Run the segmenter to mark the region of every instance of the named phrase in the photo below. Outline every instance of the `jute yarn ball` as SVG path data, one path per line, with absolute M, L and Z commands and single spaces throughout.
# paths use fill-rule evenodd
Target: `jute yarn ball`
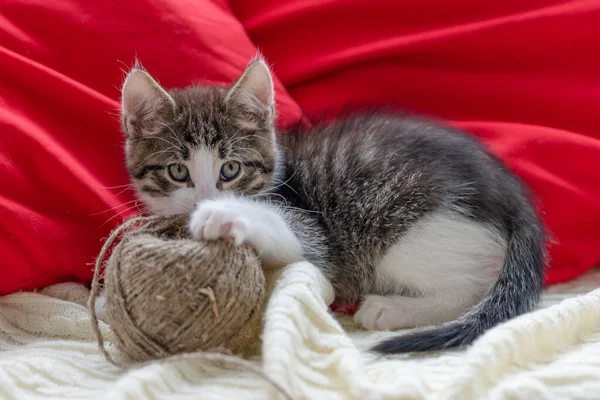
M 248 246 L 231 246 L 223 241 L 200 242 L 190 239 L 187 232 L 187 218 L 182 216 L 156 218 L 142 226 L 125 231 L 106 264 L 104 279 L 106 302 L 106 318 L 113 332 L 116 344 L 122 356 L 131 361 L 144 362 L 176 354 L 215 349 L 227 349 L 234 353 L 243 353 L 259 339 L 262 312 L 265 299 L 265 279 L 259 258 L 255 250 Z

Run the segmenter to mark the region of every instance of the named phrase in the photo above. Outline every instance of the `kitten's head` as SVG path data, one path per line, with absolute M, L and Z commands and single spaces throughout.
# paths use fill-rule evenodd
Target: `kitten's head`
M 152 212 L 160 214 L 187 213 L 192 211 L 198 201 L 210 198 L 221 192 L 230 192 L 245 195 L 252 195 L 270 188 L 277 170 L 278 151 L 275 142 L 274 119 L 274 90 L 270 72 L 263 59 L 256 59 L 250 63 L 240 78 L 229 87 L 203 86 L 171 90 L 165 90 L 144 70 L 136 67 L 129 73 L 122 89 L 122 123 L 126 138 L 126 159 L 127 167 L 140 198 Z

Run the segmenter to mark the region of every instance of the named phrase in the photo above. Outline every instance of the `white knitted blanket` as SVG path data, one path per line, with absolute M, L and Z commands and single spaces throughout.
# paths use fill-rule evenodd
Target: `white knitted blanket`
M 332 288 L 311 264 L 299 263 L 288 267 L 283 271 L 272 295 L 266 312 L 262 354 L 253 361 L 297 399 L 537 399 L 600 399 L 600 288 L 600 270 L 596 270 L 579 280 L 549 289 L 545 294 L 543 308 L 491 330 L 467 350 L 425 355 L 376 358 L 362 350 L 391 333 L 359 331 L 348 318 L 335 319 L 326 309 L 332 298 Z M 236 400 L 278 398 L 271 386 L 251 373 L 198 361 L 185 361 L 164 365 L 157 364 L 124 373 L 104 360 L 98 350 L 91 331 L 88 313 L 84 306 L 89 291 L 75 284 L 63 284 L 48 288 L 39 293 L 20 293 L 0 298 L 0 399 L 33 399 L 232 399 Z M 102 332 L 109 337 L 108 326 L 101 325 Z

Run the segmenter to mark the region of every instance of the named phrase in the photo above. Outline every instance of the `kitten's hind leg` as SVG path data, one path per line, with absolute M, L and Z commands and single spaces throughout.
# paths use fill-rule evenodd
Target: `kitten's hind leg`
M 397 329 L 437 324 L 453 320 L 477 303 L 496 281 L 505 256 L 506 244 L 494 228 L 451 212 L 433 212 L 424 217 L 409 229 L 398 242 L 390 247 L 375 269 L 377 283 L 374 291 L 367 296 L 356 316 L 356 320 L 364 327 L 370 329 Z M 408 288 L 416 297 L 403 296 Z M 375 294 L 384 294 L 387 296 L 375 296 Z

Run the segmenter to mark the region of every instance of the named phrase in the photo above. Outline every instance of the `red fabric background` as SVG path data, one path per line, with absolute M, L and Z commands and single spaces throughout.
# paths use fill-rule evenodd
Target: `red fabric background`
M 117 119 L 118 88 L 135 55 L 167 87 L 184 85 L 194 81 L 229 82 L 240 72 L 259 46 L 267 57 L 284 86 L 277 82 L 279 110 L 284 124 L 299 117 L 301 108 L 310 118 L 327 111 L 334 113 L 347 105 L 392 105 L 446 118 L 480 138 L 533 188 L 539 199 L 544 218 L 557 242 L 551 249 L 553 260 L 547 275 L 548 284 L 573 278 L 600 261 L 600 134 L 597 127 L 600 93 L 600 1 L 541 1 L 501 2 L 421 0 L 291 0 L 283 1 L 251 0 L 214 1 L 202 0 L 108 1 L 100 2 L 77 1 L 5 0 L 0 4 L 0 269 L 0 295 L 66 280 L 89 281 L 92 263 L 106 234 L 131 212 L 132 191 L 117 186 L 127 184 Z
M 229 82 L 236 78 L 257 51 L 225 2 L 189 0 L 137 1 L 3 0 L 0 4 L 0 234 L 0 294 L 30 289 L 66 280 L 86 281 L 90 279 L 93 261 L 110 230 L 135 211 L 132 191 L 120 186 L 129 183 L 123 164 L 123 140 L 118 121 L 119 88 L 127 68 L 132 65 L 135 57 L 167 87 L 182 86 L 194 81 Z M 279 107 L 284 119 L 297 119 L 301 112 L 277 82 Z

